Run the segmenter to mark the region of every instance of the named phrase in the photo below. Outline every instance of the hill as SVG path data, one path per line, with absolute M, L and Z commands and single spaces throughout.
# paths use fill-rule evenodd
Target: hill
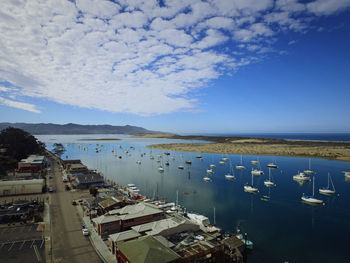
M 155 133 L 155 131 L 151 131 L 144 128 L 135 126 L 127 125 L 123 126 L 101 125 L 85 125 L 75 124 L 71 123 L 62 125 L 58 124 L 46 123 L 33 124 L 27 123 L 0 123 L 0 131 L 9 127 L 15 127 L 36 135 L 43 134 L 142 134 Z

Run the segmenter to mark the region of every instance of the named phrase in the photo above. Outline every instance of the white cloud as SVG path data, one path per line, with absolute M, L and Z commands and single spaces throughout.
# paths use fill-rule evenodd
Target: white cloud
M 143 115 L 160 114 L 196 108 L 198 102 L 193 96 L 193 91 L 207 85 L 212 80 L 265 57 L 263 53 L 275 51 L 272 45 L 281 30 L 301 31 L 309 25 L 308 20 L 322 14 L 329 15 L 344 9 L 350 4 L 344 0 L 315 1 L 306 5 L 296 0 L 208 0 L 164 0 L 161 7 L 158 0 L 123 0 L 119 1 L 97 0 L 78 0 L 74 1 L 54 0 L 43 1 L 39 0 L 23 1 L 6 0 L 1 2 L 0 21 L 0 82 L 9 83 L 11 88 L 0 87 L 0 92 L 6 92 L 6 99 L 1 97 L 1 103 L 13 107 L 21 107 L 34 112 L 39 112 L 34 105 L 7 99 L 27 96 L 48 99 L 59 103 L 114 112 L 125 112 Z
M 0 97 L 0 104 L 7 106 L 24 110 L 36 113 L 40 113 L 40 112 L 37 108 L 36 110 L 36 106 L 32 104 L 15 101 L 7 99 Z
M 307 7 L 309 11 L 316 14 L 317 15 L 330 15 L 343 10 L 350 7 L 350 0 L 317 0 L 315 1 L 307 4 Z

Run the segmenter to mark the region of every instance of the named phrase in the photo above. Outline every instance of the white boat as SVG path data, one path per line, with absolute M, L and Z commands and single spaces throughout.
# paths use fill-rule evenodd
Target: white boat
M 219 164 L 224 165 L 225 163 L 225 161 L 219 161 Z
M 223 157 L 222 159 L 223 161 L 227 161 L 229 159 L 227 157 Z
M 319 191 L 320 194 L 331 195 L 336 193 L 335 188 L 330 175 L 328 172 L 328 183 L 327 187 L 320 188 Z M 331 189 L 330 187 L 330 182 L 332 187 Z
M 254 169 L 252 168 L 251 174 L 254 175 L 262 175 L 265 173 L 261 170 L 256 168 Z
M 264 185 L 268 187 L 273 187 L 277 185 L 271 180 L 271 168 L 269 168 L 269 179 L 264 181 Z
M 315 179 L 313 176 L 313 191 L 312 196 L 308 196 L 304 194 L 303 195 L 301 198 L 302 200 L 303 201 L 310 204 L 322 204 L 323 202 L 323 201 L 314 197 L 314 183 Z
M 311 158 L 309 158 L 309 166 L 308 170 L 305 170 L 304 173 L 307 174 L 314 174 L 314 171 L 311 170 Z
M 184 169 L 184 166 L 180 165 L 179 167 L 178 165 L 178 169 Z
M 236 237 L 242 241 L 246 246 L 248 249 L 252 250 L 253 248 L 253 242 L 249 240 L 244 239 L 243 235 L 241 234 L 237 234 Z
M 346 171 L 343 171 L 344 174 L 346 178 L 350 178 L 350 172 Z
M 251 164 L 256 165 L 260 164 L 258 163 L 260 162 L 256 160 L 252 160 L 251 163 Z
M 191 165 L 192 163 L 192 161 L 191 160 L 187 160 L 186 162 L 185 160 L 185 163 Z
M 253 186 L 253 178 L 254 178 L 252 174 L 252 183 L 251 187 L 250 185 L 245 185 L 244 187 L 244 191 L 247 192 L 252 193 L 256 193 L 260 191 L 256 188 L 254 187 Z
M 158 169 L 159 172 L 164 172 L 164 168 L 161 166 L 159 166 Z
M 234 174 L 233 176 L 233 171 L 231 161 L 230 163 L 230 170 L 229 174 L 226 174 L 225 177 L 227 180 L 234 180 L 235 178 Z
M 127 184 L 128 187 L 134 187 L 136 185 L 134 184 Z
M 150 159 L 153 160 L 154 158 L 154 156 L 150 156 Z
M 210 164 L 210 168 L 215 168 L 217 166 L 214 164 Z
M 136 161 L 137 164 L 141 164 L 141 161 L 139 160 Z
M 236 165 L 236 169 L 241 170 L 245 169 L 245 166 L 243 166 L 242 161 L 242 154 L 241 156 L 241 160 L 240 165 Z
M 273 163 L 269 163 L 267 166 L 268 168 L 272 168 L 275 169 L 279 167 L 275 164 L 276 163 L 271 162 Z
M 213 172 L 213 170 L 212 169 L 208 169 L 206 170 L 207 174 L 212 174 Z
M 204 181 L 209 182 L 211 181 L 211 178 L 210 178 L 206 176 L 206 177 L 203 178 Z
M 298 174 L 293 176 L 293 180 L 303 182 L 310 181 L 311 179 L 311 178 L 307 176 L 302 172 L 298 173 Z

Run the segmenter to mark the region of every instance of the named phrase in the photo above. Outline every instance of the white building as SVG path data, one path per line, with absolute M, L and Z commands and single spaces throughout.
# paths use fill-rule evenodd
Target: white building
M 32 179 L 30 180 L 26 180 L 6 181 L 0 181 L 0 196 L 16 195 L 31 194 L 42 193 L 42 190 L 44 186 L 44 179 Z

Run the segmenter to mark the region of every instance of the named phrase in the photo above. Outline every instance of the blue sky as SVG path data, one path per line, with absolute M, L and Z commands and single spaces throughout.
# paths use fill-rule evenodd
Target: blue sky
M 309 1 L 287 0 L 228 0 L 126 1 L 88 0 L 65 1 L 61 0 L 39 1 L 7 0 L 2 5 L 0 17 L 0 121 L 5 122 L 106 124 L 119 125 L 135 125 L 154 130 L 184 133 L 335 132 L 350 132 L 349 102 L 350 96 L 350 0 L 313 0 Z

